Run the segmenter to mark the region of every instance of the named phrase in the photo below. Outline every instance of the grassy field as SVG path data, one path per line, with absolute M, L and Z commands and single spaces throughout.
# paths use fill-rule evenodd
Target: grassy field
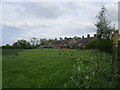
M 8 50 L 10 49 L 4 49 L 3 51 L 2 64 L 3 68 L 2 66 L 3 72 L 2 70 L 3 76 L 3 80 L 2 82 L 3 88 L 62 88 L 66 87 L 66 85 L 71 83 L 71 81 L 70 79 L 72 75 L 73 65 L 75 65 L 77 59 L 82 57 L 83 58 L 87 60 L 92 60 L 90 59 L 98 55 L 98 51 L 92 50 L 72 50 L 68 49 L 64 50 L 63 49 L 59 50 L 55 49 L 30 49 L 22 50 L 14 49 Z M 109 54 L 105 54 L 105 60 L 109 61 L 111 59 L 111 55 Z M 88 63 L 84 63 L 84 65 L 89 65 Z M 71 87 L 75 87 L 77 86 L 71 85 L 70 86 Z M 83 66 L 82 64 L 81 66 Z M 69 87 L 69 85 L 67 86 Z

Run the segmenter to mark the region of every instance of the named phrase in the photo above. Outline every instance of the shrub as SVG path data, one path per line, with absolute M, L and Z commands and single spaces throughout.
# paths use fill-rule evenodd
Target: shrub
M 12 49 L 12 46 L 8 44 L 4 45 L 6 46 L 2 46 L 2 49 Z
M 99 41 L 97 40 L 99 39 L 95 38 L 93 39 L 86 44 L 85 48 L 88 49 L 95 49 L 96 47 L 96 43 Z
M 102 51 L 111 52 L 112 52 L 112 46 L 113 48 L 112 40 L 104 39 L 100 39 L 96 38 L 92 40 L 87 43 L 85 47 L 87 49 L 98 49 Z
M 96 54 L 98 55 L 92 58 L 86 58 L 82 57 L 82 56 L 77 59 L 76 60 L 76 64 L 73 65 L 73 70 L 71 78 L 71 81 L 74 82 L 70 85 L 74 84 L 76 87 L 81 88 L 120 88 L 119 83 L 120 85 L 120 75 L 113 75 L 112 70 L 112 65 L 111 65 L 112 63 L 106 58 L 106 54 L 105 53 L 101 53 L 99 52 Z

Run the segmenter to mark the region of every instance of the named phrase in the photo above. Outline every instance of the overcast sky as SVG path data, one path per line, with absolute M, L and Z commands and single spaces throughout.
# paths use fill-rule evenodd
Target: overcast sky
M 79 2 L 34 2 L 4 2 L 0 8 L 2 8 L 1 12 L 0 10 L 0 15 L 2 15 L 2 23 L 0 20 L 0 25 L 3 25 L 0 28 L 2 31 L 2 45 L 8 44 L 12 44 L 14 42 L 19 39 L 24 39 L 28 40 L 33 37 L 40 38 L 47 38 L 47 39 L 51 38 L 51 39 L 63 37 L 72 37 L 77 36 L 81 37 L 81 36 L 89 34 L 94 35 L 92 34 L 96 33 L 96 27 L 93 25 L 97 22 L 96 14 L 97 16 L 100 10 L 103 5 L 107 8 L 108 12 L 107 12 L 110 16 L 109 15 L 109 20 L 111 20 L 111 25 L 114 25 L 115 23 L 115 27 L 118 28 L 118 3 L 116 2 L 100 2 L 83 2 L 85 3 Z

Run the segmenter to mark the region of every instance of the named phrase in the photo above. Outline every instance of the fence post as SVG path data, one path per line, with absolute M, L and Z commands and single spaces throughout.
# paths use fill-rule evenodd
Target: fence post
M 113 65 L 113 73 L 116 74 L 118 73 L 118 61 L 117 57 L 118 45 L 118 30 L 116 30 L 114 31 L 113 40 L 113 55 L 112 59 Z

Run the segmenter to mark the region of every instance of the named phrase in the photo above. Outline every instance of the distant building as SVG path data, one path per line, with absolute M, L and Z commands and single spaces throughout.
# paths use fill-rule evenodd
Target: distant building
M 46 48 L 53 48 L 51 44 L 47 45 L 42 45 L 39 47 Z
M 83 38 L 85 37 L 83 35 L 81 39 L 77 41 L 73 41 L 72 39 L 69 39 L 65 37 L 65 40 L 57 40 L 57 39 L 53 42 L 51 43 L 53 44 L 45 45 L 41 45 L 41 47 L 46 48 L 54 48 L 58 49 L 65 48 L 71 48 L 82 47 L 86 45 L 89 41 L 96 37 L 96 35 L 95 33 L 93 37 L 90 37 L 89 33 L 87 36 L 87 38 Z
M 67 45 L 69 45 L 73 43 L 73 40 L 58 40 L 60 41 L 56 41 L 52 43 L 53 48 L 59 49 L 62 48 L 67 48 Z
M 82 47 L 86 45 L 88 42 L 96 37 L 96 34 L 94 34 L 94 37 L 90 37 L 89 33 L 87 36 L 87 38 L 84 38 L 84 36 L 82 36 L 82 39 L 81 39 L 76 42 L 72 44 L 71 44 L 70 48 Z

